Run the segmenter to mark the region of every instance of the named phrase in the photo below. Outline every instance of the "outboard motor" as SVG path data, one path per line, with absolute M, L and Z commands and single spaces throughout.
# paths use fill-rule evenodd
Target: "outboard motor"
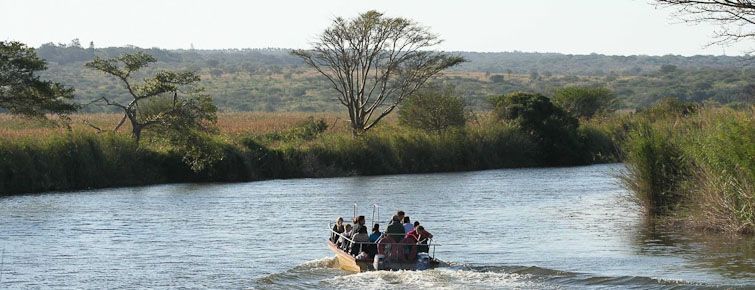
M 380 254 L 376 254 L 374 257 L 373 262 L 373 268 L 376 270 L 385 270 L 386 268 L 386 264 L 385 255 Z
M 429 269 L 430 265 L 430 257 L 428 253 L 427 253 L 422 252 L 417 254 L 416 258 L 416 262 L 415 269 L 418 270 L 424 270 Z

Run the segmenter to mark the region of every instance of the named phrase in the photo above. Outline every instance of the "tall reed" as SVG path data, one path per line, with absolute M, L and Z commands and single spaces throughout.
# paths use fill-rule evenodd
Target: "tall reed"
M 637 115 L 638 125 L 631 132 L 624 147 L 628 172 L 622 177 L 626 184 L 650 213 L 675 217 L 693 227 L 721 231 L 755 233 L 755 144 L 755 107 L 737 111 L 732 109 L 709 106 L 695 108 L 694 113 L 685 108 L 684 114 L 659 114 L 657 110 L 648 110 L 652 115 L 642 113 Z

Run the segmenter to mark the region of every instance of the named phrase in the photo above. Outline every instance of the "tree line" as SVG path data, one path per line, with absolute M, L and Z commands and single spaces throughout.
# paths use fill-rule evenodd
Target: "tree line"
M 701 63 L 696 62 L 694 57 L 679 57 L 695 65 L 658 63 L 648 65 L 635 74 L 630 66 L 627 73 L 614 73 L 606 69 L 604 74 L 584 74 L 542 69 L 513 69 L 510 73 L 503 69 L 498 71 L 467 70 L 463 67 L 477 64 L 480 60 L 463 53 L 454 53 L 468 61 L 450 68 L 436 79 L 458 88 L 463 98 L 476 110 L 489 110 L 486 100 L 488 96 L 505 94 L 517 91 L 529 91 L 550 95 L 558 88 L 566 86 L 604 86 L 616 92 L 618 106 L 631 109 L 647 106 L 662 98 L 673 97 L 688 101 L 726 103 L 750 103 L 755 89 L 755 70 L 742 65 L 741 61 Z M 162 69 L 192 71 L 201 76 L 207 93 L 213 96 L 215 105 L 222 111 L 339 111 L 339 105 L 333 101 L 334 93 L 329 87 L 327 80 L 317 75 L 287 50 L 189 51 L 171 51 L 155 49 L 117 48 L 95 48 L 95 55 L 104 58 L 116 57 L 124 53 L 144 52 L 154 56 L 158 61 L 141 70 L 152 73 Z M 40 72 L 40 76 L 75 87 L 77 101 L 84 103 L 107 95 L 120 100 L 128 100 L 128 93 L 118 89 L 119 84 L 110 79 L 103 78 L 84 67 L 85 61 L 61 64 L 48 61 L 48 70 Z M 114 107 L 93 105 L 81 109 L 86 112 L 114 112 Z M 569 68 L 579 67 L 572 62 L 563 62 Z M 561 64 L 556 60 L 539 63 Z M 507 66 L 506 62 L 498 62 L 501 67 Z

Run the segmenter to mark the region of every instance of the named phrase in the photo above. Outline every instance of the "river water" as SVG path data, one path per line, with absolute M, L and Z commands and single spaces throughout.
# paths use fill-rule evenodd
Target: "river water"
M 620 164 L 581 167 L 536 169 L 512 169 L 471 172 L 320 179 L 278 180 L 230 184 L 182 184 L 7 197 L 0 198 L 0 288 L 250 288 L 273 289 L 312 288 L 393 288 L 397 289 L 514 288 L 562 289 L 603 288 L 755 288 L 755 239 L 718 235 L 667 231 L 648 223 L 615 177 L 623 168 Z M 370 221 L 372 204 L 381 204 L 380 220 L 387 220 L 396 209 L 404 209 L 413 220 L 419 220 L 437 239 L 436 257 L 452 263 L 452 267 L 425 271 L 349 273 L 334 268 L 335 259 L 326 247 L 327 223 L 339 216 L 351 218 L 355 202 Z

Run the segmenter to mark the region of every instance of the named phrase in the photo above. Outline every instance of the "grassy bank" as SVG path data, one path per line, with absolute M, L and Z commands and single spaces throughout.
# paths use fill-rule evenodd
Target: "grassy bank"
M 678 222 L 686 227 L 728 232 L 755 233 L 755 106 L 740 111 L 727 108 L 694 106 L 666 103 L 637 114 L 634 119 L 626 124 L 631 129 L 624 143 L 625 159 L 629 170 L 623 179 L 649 213 Z
M 174 148 L 147 134 L 141 145 L 137 147 L 125 130 L 118 133 L 105 132 L 97 133 L 94 127 L 107 128 L 118 121 L 118 116 L 107 114 L 73 115 L 70 130 L 45 122 L 0 115 L 0 195 L 179 182 L 232 182 L 284 178 L 367 175 L 456 171 L 541 166 L 549 164 L 533 136 L 514 123 L 498 120 L 490 113 L 477 113 L 462 127 L 432 133 L 400 126 L 394 117 L 359 139 L 352 138 L 345 118 L 335 113 L 250 113 L 225 113 L 218 117 L 219 134 L 199 141 L 222 157 L 200 170 L 192 170 Z M 622 179 L 648 213 L 690 228 L 743 233 L 755 233 L 755 107 L 735 109 L 710 106 L 695 106 L 673 102 L 662 102 L 654 107 L 635 113 L 620 112 L 581 121 L 577 131 L 578 147 L 570 150 L 579 154 L 572 165 L 625 160 L 628 170 Z
M 115 134 L 104 134 L 100 135 L 72 133 L 55 135 L 44 138 L 3 139 L 0 143 L 0 192 L 7 194 L 56 190 L 65 190 L 117 186 L 148 184 L 168 181 L 160 171 L 165 157 L 148 150 L 142 150 L 127 136 Z
M 228 182 L 283 178 L 366 175 L 477 170 L 484 169 L 541 166 L 546 164 L 531 137 L 515 125 L 496 120 L 486 113 L 478 114 L 463 127 L 434 133 L 399 126 L 395 118 L 358 139 L 353 139 L 343 118 L 334 113 L 320 113 L 313 117 L 304 113 L 232 113 L 220 115 L 218 123 L 220 134 L 200 141 L 212 150 L 221 154 L 221 158 L 196 172 L 182 161 L 182 156 L 172 147 L 147 134 L 139 147 L 129 137 L 127 128 L 118 133 L 105 132 L 97 133 L 96 127 L 104 129 L 119 121 L 116 114 L 72 115 L 71 129 L 56 127 L 47 122 L 0 116 L 4 121 L 0 133 L 0 189 L 1 195 L 35 192 L 54 191 L 178 182 Z M 579 133 L 585 145 L 583 163 L 615 161 L 610 143 L 605 134 L 594 128 L 582 127 Z

